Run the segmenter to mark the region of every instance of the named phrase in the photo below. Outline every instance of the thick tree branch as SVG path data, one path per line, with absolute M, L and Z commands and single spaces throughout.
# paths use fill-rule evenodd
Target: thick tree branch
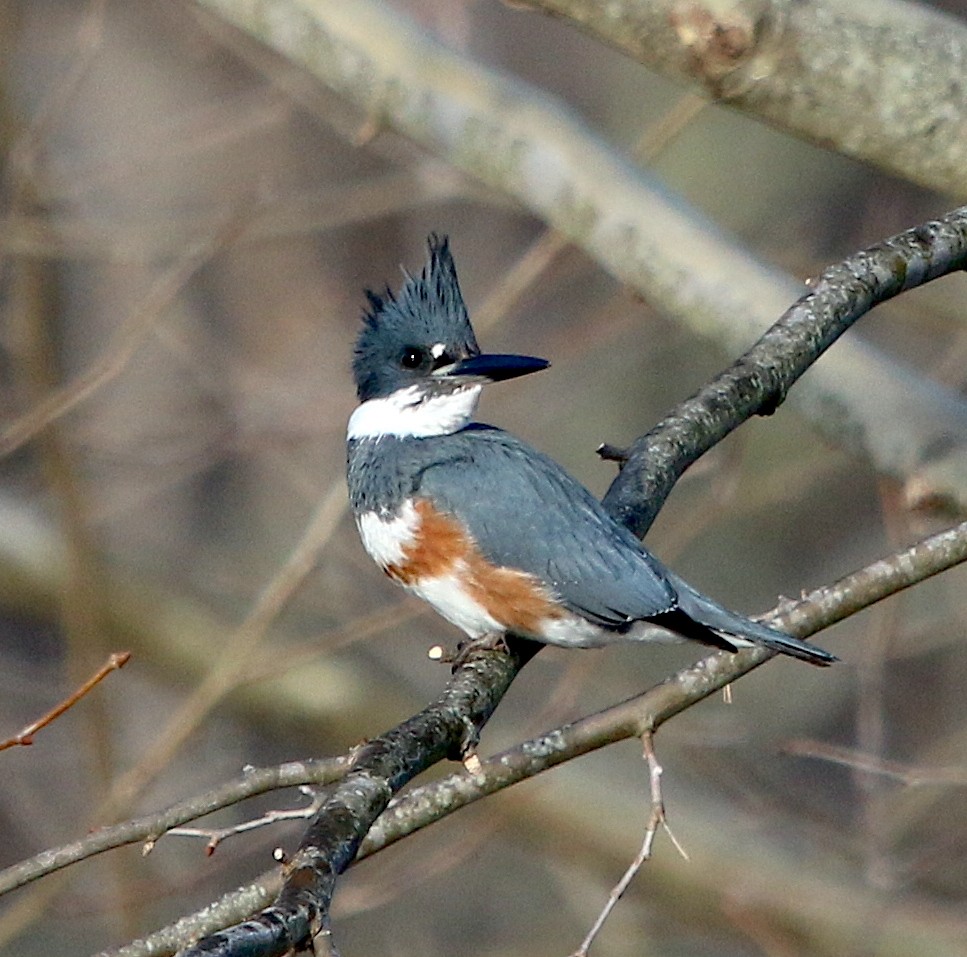
M 415 776 L 446 757 L 459 757 L 479 734 L 521 668 L 540 647 L 529 642 L 514 641 L 508 651 L 474 651 L 455 672 L 439 701 L 357 749 L 347 776 L 327 787 L 321 808 L 311 822 L 295 855 L 286 865 L 282 890 L 275 904 L 244 923 L 207 938 L 183 952 L 185 957 L 246 954 L 250 957 L 280 957 L 293 948 L 315 947 L 323 951 L 322 939 L 328 936 L 328 912 L 337 877 L 354 861 L 361 842 L 395 793 Z
M 804 289 L 800 283 L 742 251 L 712 223 L 671 196 L 658 182 L 620 157 L 560 103 L 508 75 L 487 68 L 450 49 L 373 0 L 343 0 L 338 4 L 312 4 L 301 0 L 197 0 L 310 73 L 376 121 L 387 124 L 461 170 L 518 201 L 575 242 L 664 313 L 717 341 L 731 355 L 743 352 Z M 790 399 L 824 436 L 869 459 L 878 470 L 904 481 L 913 481 L 928 494 L 967 506 L 967 407 L 957 394 L 932 383 L 851 336 L 817 366 Z M 220 36 L 231 43 L 233 34 L 221 27 Z
M 711 96 L 810 141 L 876 165 L 885 170 L 938 191 L 967 198 L 967 98 L 962 94 L 967 62 L 967 27 L 962 20 L 917 3 L 887 0 L 859 4 L 836 0 L 746 0 L 721 3 L 710 0 L 619 0 L 604 5 L 596 0 L 514 0 L 514 4 L 556 15 L 672 79 L 701 87 Z
M 792 386 L 840 336 L 873 307 L 905 291 L 967 266 L 967 207 L 962 207 L 937 220 L 906 231 L 825 270 L 806 295 L 797 301 L 733 366 L 714 378 L 622 454 L 609 449 L 606 456 L 620 460 L 624 466 L 603 500 L 610 512 L 641 536 L 647 531 L 675 482 L 688 466 L 753 414 L 771 414 L 785 399 Z M 893 404 L 890 391 L 882 392 L 879 384 L 869 391 L 867 424 L 873 430 L 856 444 L 880 451 L 874 456 L 882 461 L 890 456 L 887 446 L 897 441 L 893 426 L 905 410 Z M 858 424 L 849 411 L 839 408 L 830 397 L 815 409 L 814 415 L 842 428 Z M 915 455 L 926 474 L 936 451 L 938 460 L 949 463 L 947 442 L 934 451 L 924 445 Z M 923 489 L 937 499 L 942 482 L 926 481 Z M 965 499 L 957 495 L 949 503 L 962 508 Z

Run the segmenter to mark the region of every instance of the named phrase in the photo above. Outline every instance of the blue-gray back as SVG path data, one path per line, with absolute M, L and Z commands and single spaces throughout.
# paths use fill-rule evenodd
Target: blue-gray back
M 597 500 L 559 465 L 514 436 L 493 427 L 475 424 L 451 435 L 402 442 L 421 461 L 414 471 L 413 493 L 427 497 L 465 522 L 485 557 L 495 564 L 517 568 L 543 579 L 569 607 L 601 625 L 617 627 L 676 608 L 676 593 L 664 577 L 664 570 L 632 534 L 612 520 Z M 417 443 L 426 451 L 416 455 Z

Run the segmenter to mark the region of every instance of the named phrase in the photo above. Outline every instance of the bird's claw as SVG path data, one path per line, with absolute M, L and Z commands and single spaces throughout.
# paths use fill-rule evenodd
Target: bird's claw
M 493 632 L 459 643 L 454 651 L 442 645 L 433 645 L 428 652 L 428 656 L 431 660 L 451 664 L 451 670 L 455 672 L 468 661 L 473 653 L 479 651 L 498 651 L 509 653 L 509 647 L 503 632 Z

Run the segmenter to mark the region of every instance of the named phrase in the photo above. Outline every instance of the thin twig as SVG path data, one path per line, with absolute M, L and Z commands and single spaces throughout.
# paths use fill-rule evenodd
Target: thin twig
M 167 836 L 177 836 L 195 838 L 202 838 L 207 840 L 205 851 L 206 855 L 211 856 L 220 844 L 231 837 L 264 827 L 295 820 L 307 820 L 317 812 L 320 806 L 320 798 L 317 794 L 308 806 L 283 810 L 270 810 L 259 817 L 221 828 L 177 827 L 167 832 Z M 306 793 L 312 793 L 306 788 L 299 788 Z
M 351 754 L 342 757 L 289 762 L 279 766 L 264 768 L 247 768 L 240 777 L 178 803 L 160 812 L 153 812 L 123 823 L 97 829 L 74 842 L 47 850 L 0 872 L 0 895 L 81 861 L 89 859 L 108 850 L 143 842 L 142 854 L 148 854 L 168 830 L 218 810 L 235 805 L 248 798 L 282 788 L 306 785 L 322 786 L 343 776 L 351 761 Z
M 911 787 L 938 786 L 967 787 L 967 767 L 955 765 L 947 766 L 931 766 L 913 765 L 876 756 L 858 749 L 804 739 L 795 739 L 783 745 L 780 752 L 788 755 L 815 759 L 846 767 L 862 773 L 884 777 Z
M 644 757 L 648 767 L 650 799 L 649 811 L 642 843 L 634 859 L 620 880 L 610 892 L 606 903 L 579 947 L 571 957 L 587 957 L 590 947 L 620 899 L 645 862 L 651 858 L 655 839 L 659 829 L 664 829 L 674 846 L 684 859 L 688 860 L 687 853 L 668 827 L 661 785 L 662 768 L 658 760 L 654 747 L 653 732 L 648 730 L 641 737 Z
M 105 664 L 70 695 L 40 718 L 27 726 L 15 735 L 0 743 L 0 751 L 16 746 L 28 746 L 33 744 L 33 737 L 37 732 L 50 724 L 84 697 L 110 673 L 123 667 L 131 657 L 131 652 L 119 652 L 111 655 Z

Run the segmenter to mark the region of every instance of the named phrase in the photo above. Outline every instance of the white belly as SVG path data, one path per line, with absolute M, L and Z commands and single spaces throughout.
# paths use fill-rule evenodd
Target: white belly
M 461 580 L 454 573 L 443 576 L 423 579 L 417 583 L 405 586 L 407 590 L 428 603 L 444 618 L 463 631 L 471 638 L 478 638 L 490 634 L 501 633 L 504 629 L 462 586 Z

